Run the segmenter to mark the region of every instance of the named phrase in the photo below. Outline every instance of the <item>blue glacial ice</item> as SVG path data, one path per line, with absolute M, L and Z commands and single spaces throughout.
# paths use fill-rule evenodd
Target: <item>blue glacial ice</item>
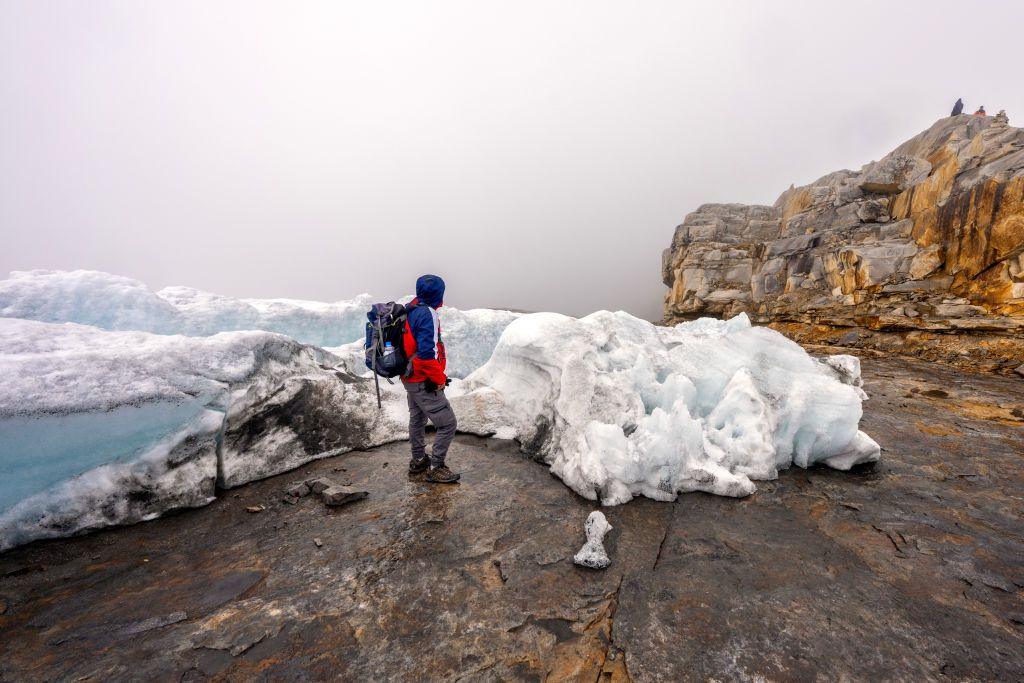
M 42 492 L 63 481 L 105 464 L 119 464 L 135 460 L 145 455 L 155 444 L 163 441 L 202 416 L 207 409 L 196 401 L 155 401 L 138 405 L 122 405 L 108 410 L 57 414 L 18 415 L 0 418 L 0 482 L 0 514 L 24 499 Z
M 229 332 L 201 338 L 122 331 L 106 331 L 88 326 L 0 318 L 0 469 L 0 550 L 31 540 L 148 519 L 174 508 L 202 505 L 213 500 L 216 485 L 233 486 L 287 470 L 313 459 L 406 437 L 398 401 L 390 393 L 386 411 L 376 411 L 370 380 L 345 373 L 331 354 L 271 332 Z M 316 439 L 296 432 L 293 425 L 311 416 L 290 414 L 278 422 L 266 418 L 283 402 L 291 401 L 316 414 L 322 428 Z

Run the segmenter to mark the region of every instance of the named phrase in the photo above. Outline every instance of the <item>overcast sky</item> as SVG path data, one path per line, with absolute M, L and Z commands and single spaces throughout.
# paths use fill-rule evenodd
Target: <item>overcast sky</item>
M 439 273 L 449 282 L 447 302 L 458 307 L 495 306 L 582 313 L 606 307 L 657 319 L 661 308 L 660 253 L 685 215 L 704 202 L 771 203 L 786 187 L 876 159 L 946 114 L 959 95 L 970 112 L 983 103 L 991 115 L 1005 107 L 1013 125 L 1024 120 L 1020 41 L 1024 2 L 986 2 L 982 18 L 964 2 L 479 2 L 193 2 L 0 0 L 0 277 L 9 270 L 91 268 L 129 275 L 157 288 L 175 283 L 237 296 L 341 299 L 366 290 L 385 300 L 407 293 L 420 272 Z

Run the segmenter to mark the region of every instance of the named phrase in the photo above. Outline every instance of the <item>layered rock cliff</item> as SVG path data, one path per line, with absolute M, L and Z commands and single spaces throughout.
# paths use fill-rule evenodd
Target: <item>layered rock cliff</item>
M 858 171 L 840 170 L 803 187 L 791 187 L 771 206 L 706 203 L 685 218 L 663 255 L 663 279 L 668 288 L 664 310 L 667 323 L 704 315 L 732 315 L 742 311 L 804 342 L 860 346 L 1007 370 L 1024 363 L 1024 130 L 1009 126 L 1005 115 L 981 117 L 963 115 L 942 119 L 877 162 L 871 162 Z

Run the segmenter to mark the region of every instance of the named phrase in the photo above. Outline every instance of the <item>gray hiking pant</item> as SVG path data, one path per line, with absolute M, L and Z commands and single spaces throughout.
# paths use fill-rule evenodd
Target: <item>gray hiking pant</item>
M 439 467 L 445 464 L 446 454 L 456 431 L 457 423 L 455 415 L 443 391 L 428 391 L 422 382 L 403 383 L 406 390 L 410 415 L 409 430 L 412 455 L 413 460 L 420 461 L 426 458 L 425 445 L 425 431 L 428 419 L 437 429 L 430 459 L 430 467 Z

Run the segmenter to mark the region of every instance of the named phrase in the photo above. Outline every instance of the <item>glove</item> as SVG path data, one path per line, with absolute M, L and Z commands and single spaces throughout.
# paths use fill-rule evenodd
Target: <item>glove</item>
M 427 378 L 424 382 L 424 387 L 427 391 L 434 392 L 438 390 L 438 385 L 433 381 Z
M 451 378 L 447 377 L 446 376 L 445 383 L 445 387 L 449 386 L 451 383 Z

